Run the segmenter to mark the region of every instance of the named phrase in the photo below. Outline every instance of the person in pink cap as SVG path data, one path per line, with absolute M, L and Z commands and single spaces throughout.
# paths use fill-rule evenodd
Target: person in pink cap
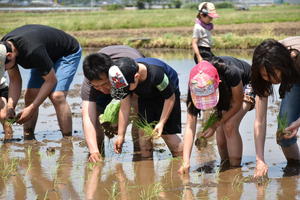
M 210 2 L 202 2 L 198 7 L 198 12 L 193 31 L 192 42 L 192 46 L 194 54 L 194 59 L 196 63 L 197 63 L 203 60 L 207 60 L 214 56 L 212 52 L 211 51 L 212 44 L 212 39 L 211 32 L 213 29 L 213 24 L 212 22 L 214 18 L 218 18 L 219 16 L 216 12 L 216 10 L 214 4 Z
M 183 159 L 183 163 L 178 172 L 182 174 L 189 172 L 190 164 L 190 158 L 197 125 L 197 118 L 201 111 L 210 110 L 217 114 L 218 121 L 214 122 L 212 126 L 200 133 L 200 137 L 210 138 L 216 131 L 216 136 L 218 148 L 221 159 L 222 170 L 229 167 L 238 167 L 241 165 L 242 149 L 242 140 L 239 131 L 239 126 L 242 119 L 246 113 L 254 107 L 255 101 L 255 97 L 250 84 L 251 66 L 244 61 L 228 56 L 214 57 L 210 62 L 206 61 L 202 61 L 192 68 L 189 79 L 187 103 L 187 119 L 184 137 Z

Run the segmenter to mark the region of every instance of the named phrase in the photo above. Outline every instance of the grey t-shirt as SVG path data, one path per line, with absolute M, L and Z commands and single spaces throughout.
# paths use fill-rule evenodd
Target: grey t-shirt
M 200 24 L 196 23 L 195 23 L 193 31 L 193 38 L 198 38 L 198 44 L 196 45 L 203 47 L 210 47 L 208 48 L 212 47 L 213 44 L 212 41 L 211 31 L 208 30 L 202 27 Z
M 113 45 L 101 49 L 97 52 L 106 54 L 109 56 L 114 60 L 116 60 L 123 57 L 128 57 L 134 59 L 144 57 L 144 55 L 136 49 L 123 45 Z M 101 103 L 101 98 L 105 99 L 110 98 L 110 94 L 107 95 L 93 88 L 88 79 L 84 78 L 84 80 L 81 89 L 81 96 L 82 100 L 87 101 L 95 102 L 99 102 L 99 97 Z
M 281 43 L 288 48 L 295 49 L 299 50 L 300 52 L 300 36 L 295 36 L 293 37 L 289 37 L 279 41 Z

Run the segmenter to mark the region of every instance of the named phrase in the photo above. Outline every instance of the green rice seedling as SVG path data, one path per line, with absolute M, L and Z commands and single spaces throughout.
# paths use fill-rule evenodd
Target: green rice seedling
M 14 158 L 8 162 L 5 162 L 1 163 L 0 170 L 0 172 L 1 178 L 6 179 L 11 176 L 15 174 L 17 170 L 17 168 L 19 164 L 19 160 L 16 158 Z
M 118 100 L 112 100 L 106 107 L 103 114 L 100 115 L 99 119 L 102 129 L 103 127 L 104 133 L 108 138 L 110 138 L 115 137 L 113 136 L 117 134 L 118 116 L 120 107 L 120 101 Z
M 19 120 L 15 117 L 16 118 L 9 118 L 4 121 L 8 122 L 10 125 L 14 125 L 12 124 L 16 123 L 17 120 Z
M 147 200 L 158 199 L 159 193 L 163 192 L 164 190 L 164 189 L 161 183 L 159 182 L 154 184 L 153 184 L 148 187 L 147 189 L 143 189 L 140 193 L 140 198 L 138 199 L 143 200 Z
M 243 175 L 237 174 L 234 178 L 232 182 L 232 188 L 236 190 L 237 191 L 241 190 L 241 187 L 244 182 L 243 179 L 245 178 L 241 176 Z
M 157 123 L 157 121 L 152 121 L 154 122 L 149 123 L 142 117 L 137 116 L 133 116 L 132 119 L 132 124 L 140 130 L 142 130 L 146 139 L 153 139 L 157 138 L 157 134 L 154 130 L 154 128 Z
M 206 131 L 208 129 L 214 125 L 219 119 L 219 117 L 217 111 L 215 111 L 212 113 L 211 114 L 208 119 L 203 125 L 202 132 Z
M 32 146 L 28 146 L 26 149 L 26 153 L 29 161 L 31 160 Z
M 119 190 L 118 183 L 116 182 L 114 182 L 111 187 L 111 190 L 105 189 L 105 190 L 109 196 L 109 200 L 116 200 L 119 198 L 117 198 L 120 192 Z
M 217 111 L 213 111 L 210 115 L 208 119 L 209 120 L 207 120 L 203 123 L 201 132 L 203 133 L 204 132 L 215 124 L 219 119 L 219 117 Z M 203 148 L 207 147 L 207 138 L 203 137 L 204 136 L 200 136 L 196 139 L 195 144 L 199 151 L 200 150 Z
M 279 115 L 277 116 L 278 128 L 277 132 L 276 133 L 276 138 L 277 142 L 278 142 L 283 139 L 283 138 L 286 134 L 287 136 L 291 134 L 291 133 L 292 132 L 284 130 L 288 127 L 287 113 L 285 113 L 282 117 Z

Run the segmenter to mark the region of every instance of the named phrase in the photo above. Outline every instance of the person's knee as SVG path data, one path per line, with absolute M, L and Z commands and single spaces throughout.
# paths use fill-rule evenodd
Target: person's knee
M 282 138 L 282 139 L 277 140 L 277 144 L 281 146 L 283 148 L 288 148 L 295 144 L 297 141 L 297 137 L 292 137 L 294 138 L 286 139 Z
M 53 92 L 50 96 L 50 98 L 53 104 L 55 105 L 59 105 L 66 102 L 66 98 L 64 93 L 62 92 Z
M 225 133 L 226 137 L 232 137 L 235 133 L 235 128 L 236 128 L 234 124 L 235 123 L 233 123 L 229 121 L 223 124 L 224 135 Z
M 162 136 L 165 141 L 171 152 L 174 157 L 179 156 L 181 156 L 183 152 L 183 141 L 179 136 L 175 134 L 170 134 L 172 135 L 164 135 Z

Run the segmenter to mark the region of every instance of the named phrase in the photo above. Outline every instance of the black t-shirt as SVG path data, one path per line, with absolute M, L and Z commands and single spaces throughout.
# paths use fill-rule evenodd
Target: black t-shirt
M 62 57 L 75 53 L 79 50 L 79 44 L 75 38 L 68 34 L 60 30 L 50 27 L 42 25 L 34 25 L 33 24 L 19 27 L 7 34 L 2 38 L 2 41 L 11 41 L 14 45 L 18 51 L 18 55 L 16 61 L 20 65 L 24 68 L 29 69 L 35 68 L 39 70 L 42 76 L 48 74 L 51 69 L 56 61 Z
M 242 80 L 243 85 L 245 85 L 249 83 L 251 78 L 251 65 L 246 62 L 236 58 L 228 56 L 218 56 L 224 61 L 227 66 L 227 70 L 225 72 L 225 78 L 227 83 L 229 87 L 233 87 L 237 86 Z
M 139 96 L 139 98 L 144 99 L 157 99 L 161 98 L 164 99 L 168 99 L 175 91 L 176 86 L 173 84 L 168 74 L 166 74 L 163 68 L 158 66 L 152 65 L 150 65 L 146 63 L 141 63 L 146 66 L 147 70 L 147 79 L 142 82 L 138 84 L 138 86 L 133 92 Z

